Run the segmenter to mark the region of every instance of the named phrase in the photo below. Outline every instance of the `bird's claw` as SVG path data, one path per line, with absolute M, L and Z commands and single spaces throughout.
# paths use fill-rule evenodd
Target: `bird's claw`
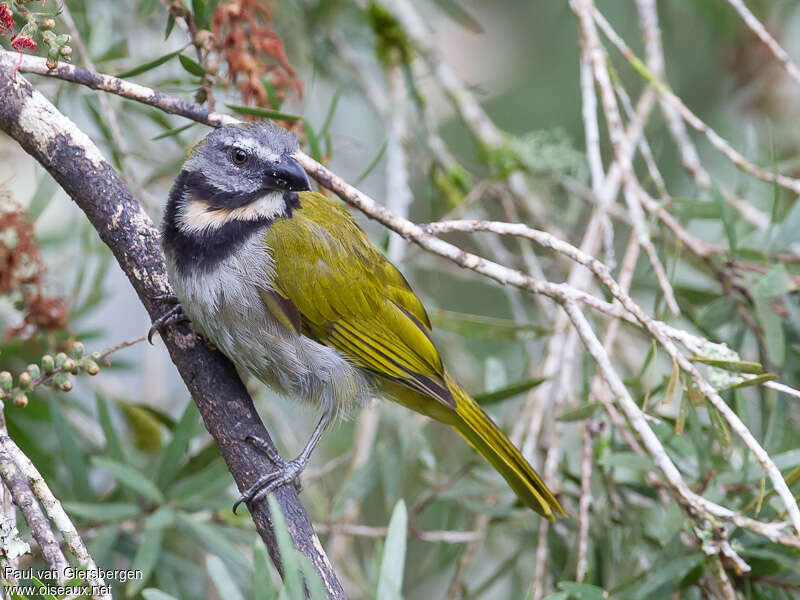
M 248 435 L 245 440 L 266 454 L 270 461 L 277 465 L 277 469 L 260 477 L 253 485 L 248 488 L 234 504 L 232 508 L 234 515 L 238 507 L 244 503 L 250 506 L 271 492 L 287 484 L 293 484 L 299 493 L 302 487 L 300 476 L 309 461 L 301 456 L 287 462 L 279 456 L 273 446 L 256 436 Z
M 148 332 L 147 339 L 150 344 L 152 344 L 152 337 L 156 332 L 160 332 L 165 328 L 171 325 L 181 322 L 190 321 L 183 312 L 181 306 L 178 302 L 177 298 L 173 297 L 164 298 L 165 303 L 174 301 L 174 305 L 160 317 L 154 320 Z

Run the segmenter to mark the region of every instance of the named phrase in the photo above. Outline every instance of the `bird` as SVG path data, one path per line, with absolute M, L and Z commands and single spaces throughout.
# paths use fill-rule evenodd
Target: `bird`
M 265 451 L 278 468 L 260 477 L 239 499 L 249 505 L 280 486 L 296 483 L 328 426 L 380 396 L 452 427 L 503 477 L 522 503 L 550 520 L 566 515 L 561 505 L 523 455 L 445 368 L 432 336 L 431 322 L 423 305 L 399 270 L 382 254 L 342 204 L 312 190 L 310 178 L 295 157 L 299 143 L 292 132 L 272 124 L 255 122 L 218 127 L 190 149 L 168 196 L 161 229 L 161 240 L 176 305 L 153 323 L 151 334 L 185 318 L 234 364 L 280 394 L 299 399 L 317 409 L 321 416 L 307 444 L 296 458 L 286 461 L 257 437 L 246 440 Z

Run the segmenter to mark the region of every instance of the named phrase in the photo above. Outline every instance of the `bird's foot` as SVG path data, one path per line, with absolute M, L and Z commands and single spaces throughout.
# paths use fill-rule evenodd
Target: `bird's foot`
M 149 343 L 152 344 L 152 337 L 157 332 L 162 332 L 165 328 L 180 322 L 189 322 L 188 317 L 183 313 L 182 308 L 177 299 L 173 296 L 165 295 L 162 301 L 175 304 L 161 316 L 154 320 L 148 332 L 147 338 Z
M 308 462 L 308 457 L 302 454 L 291 461 L 285 461 L 277 452 L 272 445 L 267 444 L 264 440 L 255 436 L 249 435 L 244 439 L 263 452 L 278 468 L 274 471 L 262 476 L 244 492 L 234 505 L 232 509 L 234 513 L 242 503 L 246 503 L 248 507 L 268 494 L 282 486 L 290 484 L 294 485 L 299 493 L 301 489 L 300 475 L 306 467 Z

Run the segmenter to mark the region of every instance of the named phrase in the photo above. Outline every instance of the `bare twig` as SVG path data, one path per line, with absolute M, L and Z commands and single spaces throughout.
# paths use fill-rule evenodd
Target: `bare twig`
M 30 460 L 9 437 L 3 435 L 0 439 L 0 453 L 10 458 L 24 477 L 31 491 L 42 504 L 48 516 L 62 536 L 68 548 L 79 564 L 87 569 L 87 582 L 95 589 L 105 589 L 106 585 L 102 577 L 99 577 L 97 566 L 87 549 L 77 530 L 61 504 L 51 491 L 41 475 Z M 105 592 L 96 597 L 106 599 L 111 599 L 110 592 Z
M 606 36 L 640 75 L 648 81 L 661 98 L 672 106 L 690 126 L 705 136 L 711 144 L 742 170 L 761 180 L 783 187 L 800 194 L 800 180 L 768 171 L 750 162 L 721 136 L 692 112 L 677 95 L 672 92 L 664 82 L 653 74 L 614 30 L 602 14 L 595 9 L 593 13 L 593 18 Z M 759 227 L 769 225 L 769 216 L 746 204 L 736 207 L 750 220 L 756 221 Z
M 5 450 L 0 450 L 0 475 L 5 486 L 9 489 L 14 502 L 21 512 L 33 536 L 41 551 L 43 559 L 50 569 L 56 572 L 56 578 L 60 585 L 68 580 L 65 574 L 65 569 L 69 568 L 69 563 L 61 550 L 60 545 L 50 526 L 49 522 L 19 468 L 11 456 Z
M 800 83 L 800 70 L 791 59 L 788 54 L 770 34 L 759 20 L 749 9 L 742 0 L 728 0 L 728 2 L 737 12 L 742 18 L 750 29 L 758 36 L 787 72 L 796 83 Z

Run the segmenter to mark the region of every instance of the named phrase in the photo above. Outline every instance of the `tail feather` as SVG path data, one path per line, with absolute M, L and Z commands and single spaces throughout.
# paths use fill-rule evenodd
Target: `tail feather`
M 562 507 L 533 468 L 499 428 L 471 397 L 453 380 L 447 375 L 447 383 L 456 400 L 456 417 L 452 423 L 469 444 L 501 474 L 522 502 L 544 517 L 554 521 L 557 515 L 567 516 Z

